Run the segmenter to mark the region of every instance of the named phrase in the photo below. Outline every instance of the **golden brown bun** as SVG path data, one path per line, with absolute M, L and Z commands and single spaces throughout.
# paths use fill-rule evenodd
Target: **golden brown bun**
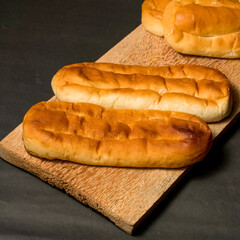
M 219 121 L 228 115 L 231 109 L 230 92 L 229 80 L 223 74 L 216 70 L 202 66 L 188 65 L 165 67 L 150 67 L 134 66 L 105 63 L 81 63 L 66 66 L 58 71 L 52 80 L 52 87 L 55 94 L 60 101 L 75 102 L 87 102 L 100 105 L 107 108 L 128 109 L 154 109 L 159 110 L 184 112 L 196 115 L 205 121 L 210 122 Z
M 42 158 L 67 160 L 83 164 L 125 167 L 152 167 L 175 168 L 184 167 L 199 161 L 204 158 L 210 148 L 212 141 L 211 131 L 205 122 L 193 115 L 183 113 L 148 110 L 131 110 L 105 109 L 97 105 L 85 103 L 75 103 L 57 102 L 41 102 L 33 106 L 27 113 L 24 118 L 23 125 L 23 138 L 26 149 L 32 154 Z
M 163 13 L 167 5 L 171 0 L 145 0 L 142 5 L 142 24 L 146 30 L 153 34 L 160 36 L 163 36 L 163 28 L 162 24 L 163 18 Z
M 240 3 L 236 0 L 173 0 L 165 9 L 163 17 L 163 27 L 165 40 L 178 52 L 186 54 L 225 58 L 240 58 Z

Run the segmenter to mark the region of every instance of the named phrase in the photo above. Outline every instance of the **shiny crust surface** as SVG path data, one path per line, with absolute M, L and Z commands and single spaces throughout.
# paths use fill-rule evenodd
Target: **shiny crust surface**
M 85 103 L 72 103 L 53 101 L 55 102 L 41 102 L 35 105 L 26 113 L 23 123 L 23 138 L 25 147 L 28 152 L 36 156 L 48 159 L 60 159 L 90 165 L 114 166 L 121 167 L 178 168 L 190 165 L 203 159 L 211 147 L 212 141 L 211 131 L 205 122 L 193 115 L 182 113 L 165 111 L 145 110 L 130 110 L 106 109 L 97 105 Z
M 239 1 L 235 0 L 173 0 L 165 9 L 163 17 L 163 27 L 165 40 L 177 51 L 186 54 L 225 58 L 240 58 L 240 5 Z
M 207 67 L 192 65 L 184 65 L 165 67 L 147 67 L 105 63 L 82 63 L 65 66 L 56 73 L 52 80 L 52 88 L 56 96 L 60 101 L 75 102 L 86 102 L 100 105 L 107 108 L 128 109 L 154 109 L 159 110 L 184 112 L 196 115 L 207 122 L 213 122 L 221 120 L 229 114 L 231 109 L 231 101 L 229 81 L 221 72 Z
M 142 24 L 146 30 L 153 34 L 160 36 L 163 36 L 163 28 L 162 24 L 163 18 L 163 13 L 167 5 L 171 0 L 145 0 L 142 5 L 142 20 L 141 18 Z

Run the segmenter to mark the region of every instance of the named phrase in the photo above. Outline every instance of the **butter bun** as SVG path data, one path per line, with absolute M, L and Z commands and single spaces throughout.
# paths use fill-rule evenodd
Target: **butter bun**
M 215 122 L 221 120 L 229 114 L 231 109 L 231 104 L 230 87 L 228 79 L 221 72 L 204 66 L 188 65 L 184 65 L 164 67 L 147 67 L 105 63 L 95 63 L 82 63 L 65 66 L 56 73 L 52 80 L 52 88 L 58 100 L 70 102 L 86 102 L 100 105 L 107 108 L 128 109 L 154 109 L 159 110 L 184 112 L 196 115 L 207 122 Z
M 23 126 L 23 139 L 26 150 L 30 153 L 41 158 L 52 159 L 59 159 L 89 165 L 114 166 L 118 167 L 177 168 L 188 166 L 203 159 L 211 147 L 212 141 L 212 136 L 211 131 L 205 122 L 193 115 L 182 113 L 166 111 L 148 110 L 138 110 L 106 109 L 97 105 L 85 103 L 72 103 L 56 101 L 50 102 L 41 102 L 31 107 L 24 117 Z
M 197 55 L 221 58 L 240 58 L 240 2 L 236 0 L 174 0 L 168 4 L 163 15 L 163 27 L 165 40 L 177 51 L 184 54 Z

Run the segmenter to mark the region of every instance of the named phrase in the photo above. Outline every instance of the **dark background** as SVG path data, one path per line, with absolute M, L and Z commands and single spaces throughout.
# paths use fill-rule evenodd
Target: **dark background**
M 7 163 L 0 158 L 0 239 L 131 239 L 200 239 L 240 239 L 240 187 L 240 135 L 239 120 L 234 125 L 217 141 L 206 159 L 195 166 L 189 174 L 176 187 L 145 222 L 134 237 L 128 235 L 99 213 L 80 203 L 63 192 L 52 187 L 30 174 Z M 49 1 L 45 0 L 19 1 L 1 1 L 0 22 L 0 84 L 0 140 L 10 132 L 21 122 L 27 110 L 34 104 L 43 100 L 47 100 L 53 96 L 50 84 L 52 77 L 58 69 L 67 64 L 86 61 L 95 61 L 133 30 L 141 23 L 141 1 L 133 0 L 111 0 Z

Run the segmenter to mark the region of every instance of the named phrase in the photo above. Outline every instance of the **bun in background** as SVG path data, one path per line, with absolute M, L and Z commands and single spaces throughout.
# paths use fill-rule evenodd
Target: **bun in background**
M 205 56 L 223 58 L 240 58 L 240 2 L 236 0 L 174 0 L 168 4 L 163 15 L 163 27 L 165 40 L 177 51 L 184 54 L 198 55 Z
M 163 13 L 167 5 L 171 0 L 145 0 L 142 5 L 142 24 L 147 31 L 158 36 L 163 36 L 163 22 L 162 24 L 163 18 Z

